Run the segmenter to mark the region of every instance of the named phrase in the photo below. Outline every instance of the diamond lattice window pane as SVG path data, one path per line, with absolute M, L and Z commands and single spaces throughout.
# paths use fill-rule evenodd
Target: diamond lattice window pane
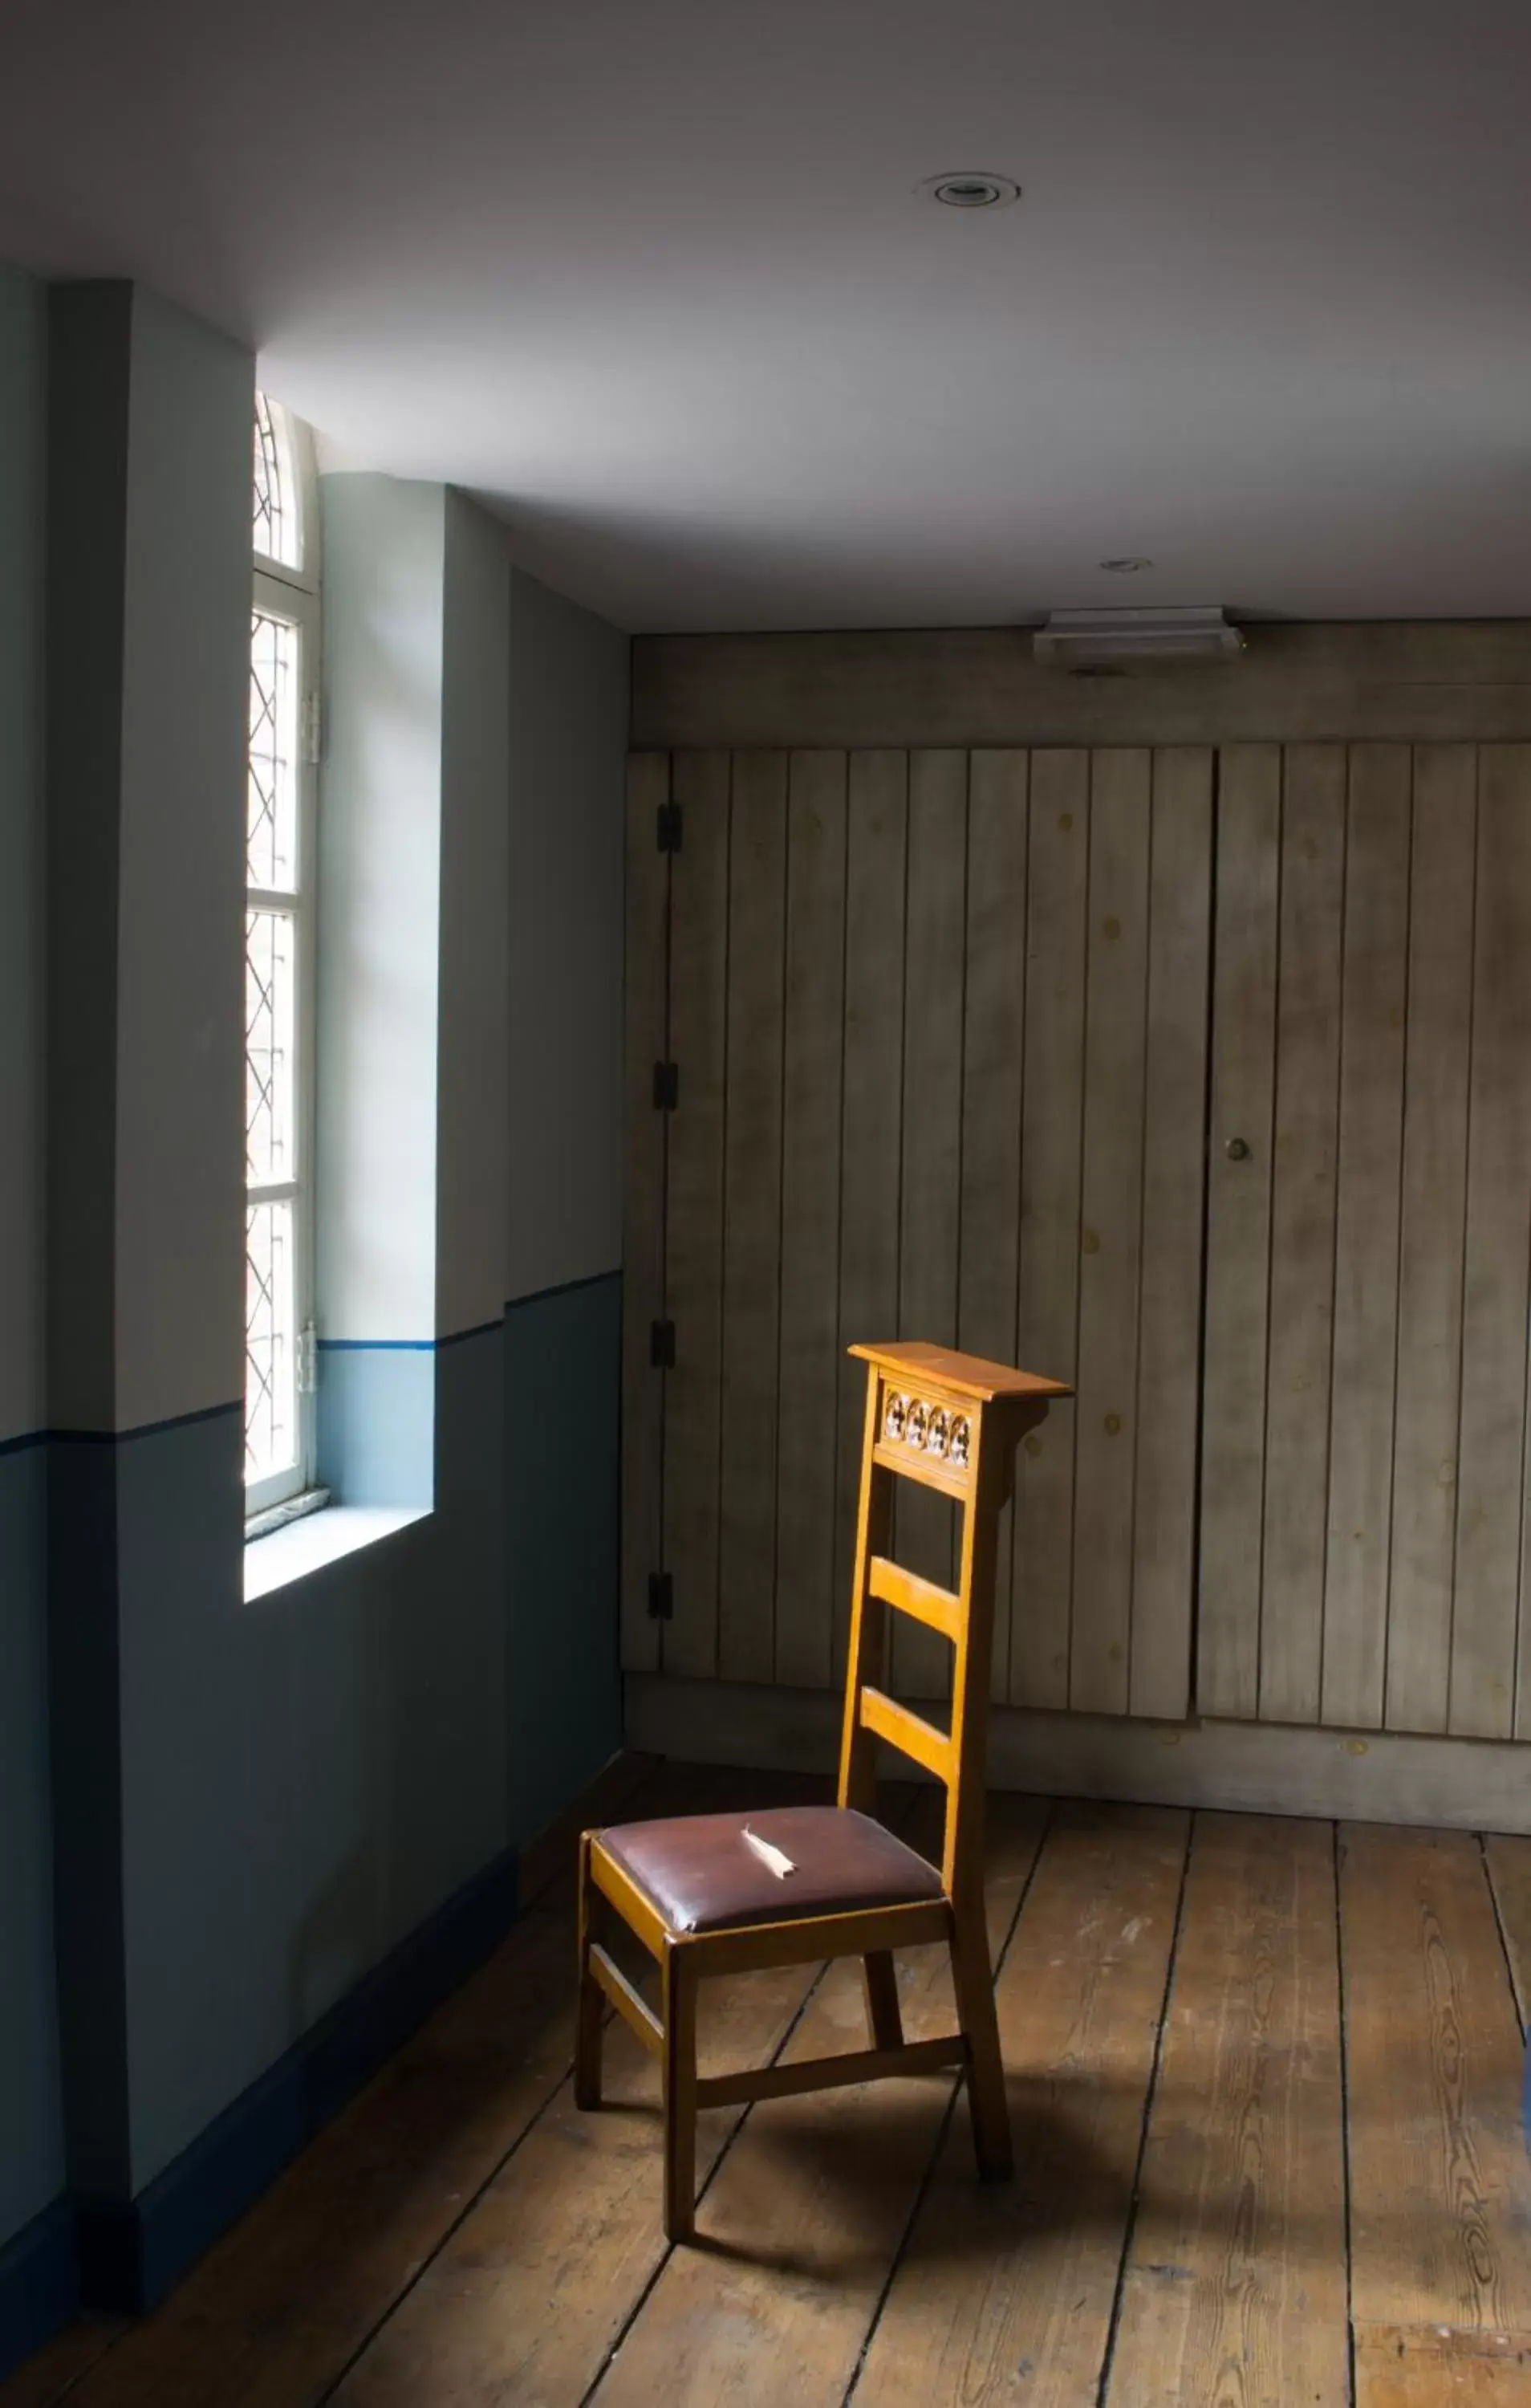
M 296 968 L 296 925 L 290 912 L 251 908 L 247 911 L 246 995 L 247 1180 L 252 1185 L 282 1184 L 297 1176 L 295 1025 Z
M 293 473 L 288 424 L 281 412 L 262 394 L 256 393 L 253 429 L 252 540 L 255 552 L 292 567 L 302 566 L 296 485 Z
M 293 1208 L 288 1202 L 252 1204 L 247 1213 L 246 1430 L 246 1482 L 250 1484 L 296 1464 L 298 1444 L 297 1354 L 294 1301 Z
M 256 609 L 251 616 L 247 882 L 259 890 L 295 891 L 298 880 L 298 752 L 299 631 L 293 624 Z

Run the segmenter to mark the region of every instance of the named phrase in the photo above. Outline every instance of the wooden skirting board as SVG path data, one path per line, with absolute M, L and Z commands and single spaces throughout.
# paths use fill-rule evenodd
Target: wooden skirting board
M 995 1708 L 990 1722 L 989 1780 L 994 1789 L 1133 1802 L 1531 1834 L 1531 1749 L 1517 1743 L 1205 1720 L 1182 1724 Z M 693 1762 L 827 1772 L 833 1770 L 839 1735 L 840 1699 L 832 1692 L 701 1680 L 681 1680 L 639 1673 L 625 1679 L 626 1746 Z
M 1250 624 L 1245 653 L 1225 665 L 1136 670 L 1129 675 L 1070 676 L 1035 663 L 1029 628 L 643 637 L 633 644 L 632 744 L 636 747 L 989 746 L 1205 743 L 1254 738 L 1462 738 L 1487 741 L 1531 738 L 1531 621 Z

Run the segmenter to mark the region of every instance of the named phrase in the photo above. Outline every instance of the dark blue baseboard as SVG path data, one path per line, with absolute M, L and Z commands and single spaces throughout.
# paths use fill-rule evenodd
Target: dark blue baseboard
M 69 2200 L 60 2198 L 0 2249 L 0 2379 L 75 2316 L 79 2301 L 74 2214 Z
M 516 1918 L 518 1897 L 517 1852 L 508 1849 L 441 1907 L 235 2101 L 130 2203 L 79 2199 L 74 2207 L 79 2300 L 92 2309 L 137 2315 L 154 2307 L 214 2241 L 254 2202 L 317 2132 L 355 2095 L 418 2026 L 490 1955 Z

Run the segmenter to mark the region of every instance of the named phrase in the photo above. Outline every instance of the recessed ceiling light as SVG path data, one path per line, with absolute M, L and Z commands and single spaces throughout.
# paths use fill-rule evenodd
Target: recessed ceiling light
M 1019 199 L 1022 188 L 1009 179 L 984 171 L 953 171 L 928 179 L 918 190 L 942 206 L 962 209 L 981 209 L 1009 205 Z
M 1146 556 L 1117 556 L 1102 560 L 1099 564 L 1101 569 L 1114 573 L 1136 573 L 1150 569 L 1153 566 L 1153 562 Z

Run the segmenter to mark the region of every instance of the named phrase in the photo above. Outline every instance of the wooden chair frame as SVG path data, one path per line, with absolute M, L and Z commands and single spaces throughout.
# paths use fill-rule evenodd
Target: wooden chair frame
M 602 2030 L 608 2002 L 661 2061 L 665 2116 L 664 2225 L 672 2243 L 694 2233 L 695 2117 L 700 2107 L 733 2105 L 956 2066 L 966 2071 L 978 2168 L 986 2180 L 1009 2177 L 1013 2157 L 983 1909 L 983 1841 L 988 1710 L 999 1513 L 1012 1492 L 1016 1446 L 1066 1386 L 926 1344 L 850 1349 L 869 1365 L 837 1803 L 876 1816 L 878 1743 L 884 1741 L 932 1774 L 947 1790 L 939 1899 L 684 1934 L 673 1931 L 592 1830 L 580 1837 L 575 2101 L 583 2110 L 600 2106 Z M 703 2079 L 696 2069 L 698 1985 L 711 1976 L 851 1956 L 862 1956 L 870 2048 Z M 906 1478 L 952 1498 L 961 1509 L 960 1579 L 954 1594 L 915 1575 L 888 1558 L 894 1479 Z M 945 1733 L 884 1693 L 888 1608 L 941 1633 L 954 1647 L 951 1729 Z M 948 2036 L 909 2043 L 904 2037 L 893 1959 L 896 1948 L 943 1942 L 951 1954 L 959 2029 Z M 595 1936 L 602 1901 L 631 1931 L 660 1969 L 658 2015 Z

